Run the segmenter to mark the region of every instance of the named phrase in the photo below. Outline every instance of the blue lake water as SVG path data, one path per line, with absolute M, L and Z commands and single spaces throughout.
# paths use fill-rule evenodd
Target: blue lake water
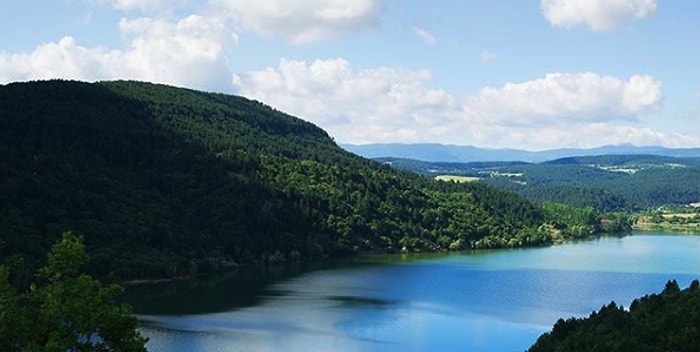
M 560 317 L 585 316 L 613 300 L 626 306 L 635 298 L 662 290 L 667 280 L 676 279 L 683 288 L 700 276 L 700 236 L 675 235 L 659 233 L 636 233 L 623 237 L 606 237 L 594 240 L 543 248 L 485 251 L 436 255 L 401 255 L 366 257 L 343 263 L 251 269 L 235 274 L 214 276 L 186 282 L 130 287 L 126 294 L 142 321 L 142 332 L 150 338 L 149 351 L 521 351 L 525 350 Z

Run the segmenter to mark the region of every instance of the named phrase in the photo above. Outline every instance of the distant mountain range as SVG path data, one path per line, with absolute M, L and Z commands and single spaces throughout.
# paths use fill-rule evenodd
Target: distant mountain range
M 396 143 L 380 144 L 359 145 L 353 144 L 340 144 L 342 148 L 359 155 L 370 158 L 392 157 L 412 159 L 433 162 L 472 162 L 495 161 L 513 161 L 540 162 L 567 157 L 582 156 L 613 155 L 655 155 L 677 157 L 700 157 L 700 148 L 670 148 L 659 146 L 636 146 L 628 144 L 604 146 L 590 149 L 567 148 L 538 151 L 530 151 L 515 149 L 492 149 L 469 146 L 448 145 L 433 143 L 407 144 Z

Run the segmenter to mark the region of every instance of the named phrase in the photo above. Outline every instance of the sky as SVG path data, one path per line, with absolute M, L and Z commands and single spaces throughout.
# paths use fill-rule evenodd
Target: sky
M 700 20 L 700 1 L 683 0 L 297 0 L 0 0 L 0 83 L 58 78 L 91 81 L 134 79 L 248 97 L 321 126 L 339 143 L 435 143 L 535 150 L 569 147 L 587 148 L 614 144 L 659 145 L 670 147 L 700 147 Z

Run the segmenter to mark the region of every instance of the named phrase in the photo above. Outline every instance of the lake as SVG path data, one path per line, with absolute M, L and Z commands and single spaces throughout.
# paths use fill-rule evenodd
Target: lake
M 126 295 L 142 322 L 142 332 L 149 337 L 149 351 L 441 351 L 524 351 L 560 317 L 585 316 L 611 301 L 628 306 L 634 298 L 661 291 L 668 279 L 676 279 L 682 288 L 700 276 L 700 236 L 634 232 L 632 236 L 610 237 L 544 248 L 483 251 L 443 254 L 370 256 L 331 264 L 305 264 L 266 268 L 249 268 L 235 274 L 217 275 L 190 281 L 129 287 Z

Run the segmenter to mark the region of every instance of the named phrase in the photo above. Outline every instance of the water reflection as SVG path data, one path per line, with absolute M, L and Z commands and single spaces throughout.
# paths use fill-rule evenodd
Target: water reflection
M 195 281 L 129 288 L 130 298 L 144 322 L 143 330 L 151 339 L 149 350 L 154 351 L 413 351 L 438 350 L 493 351 L 523 351 L 558 318 L 586 315 L 612 300 L 627 306 L 633 298 L 661 290 L 668 279 L 675 279 L 684 286 L 700 274 L 700 237 L 647 235 L 604 239 L 554 247 L 520 250 L 479 252 L 447 255 L 371 257 L 345 263 L 307 267 L 256 268 L 233 275 L 222 275 Z
M 186 281 L 164 282 L 142 285 L 127 286 L 125 297 L 139 314 L 147 314 L 156 315 L 160 314 L 175 315 L 213 313 L 260 304 L 267 299 L 292 294 L 291 292 L 271 287 L 274 283 L 317 270 L 326 270 L 347 267 L 352 265 L 360 266 L 365 264 L 348 261 L 308 263 L 296 263 L 288 265 L 245 267 L 234 273 L 217 274 Z

